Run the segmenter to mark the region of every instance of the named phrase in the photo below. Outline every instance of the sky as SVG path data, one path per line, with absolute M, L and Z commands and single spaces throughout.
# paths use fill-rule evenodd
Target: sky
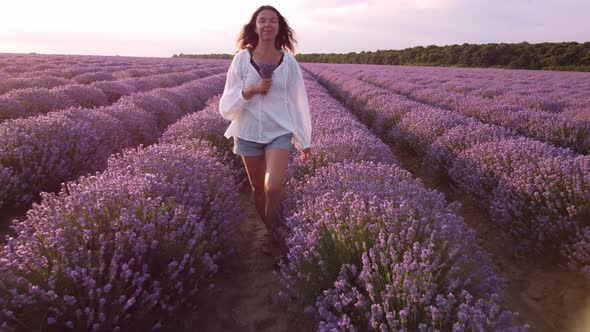
M 371 0 L 367 1 L 345 0 L 296 0 L 263 2 L 246 0 L 231 1 L 223 0 L 202 1 L 170 0 L 155 1 L 151 0 L 3 0 L 0 12 L 0 53 L 78 54 L 165 57 L 175 54 L 234 53 L 239 32 L 260 5 L 272 5 L 281 12 L 295 32 L 298 42 L 297 53 L 342 53 L 391 49 L 402 49 L 416 46 L 461 44 L 466 43 L 492 43 L 590 41 L 590 0 Z

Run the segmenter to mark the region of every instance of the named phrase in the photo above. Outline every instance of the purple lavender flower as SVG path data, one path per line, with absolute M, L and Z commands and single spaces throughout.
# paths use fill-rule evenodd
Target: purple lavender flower
M 276 64 L 268 63 L 262 63 L 260 64 L 259 65 L 260 71 L 262 78 L 267 79 L 271 79 L 273 74 L 273 72 L 277 66 Z

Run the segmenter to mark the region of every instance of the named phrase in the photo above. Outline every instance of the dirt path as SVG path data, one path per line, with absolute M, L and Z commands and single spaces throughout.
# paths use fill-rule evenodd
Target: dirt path
M 470 227 L 476 231 L 479 244 L 493 256 L 494 269 L 507 281 L 507 288 L 504 294 L 509 309 L 520 313 L 521 322 L 529 324 L 533 332 L 560 331 L 590 332 L 590 282 L 582 278 L 579 274 L 566 271 L 552 263 L 545 262 L 540 259 L 534 259 L 516 256 L 512 245 L 514 241 L 498 229 L 480 207 L 467 196 L 459 193 L 452 188 L 447 179 L 438 178 L 425 171 L 421 164 L 421 159 L 411 153 L 405 148 L 398 146 L 392 146 L 392 150 L 404 168 L 409 171 L 417 178 L 421 179 L 428 188 L 434 189 L 445 194 L 448 201 L 455 201 L 461 203 L 462 207 L 458 213 Z
M 249 188 L 245 188 L 241 193 L 242 203 L 246 210 L 247 220 L 240 225 L 236 255 L 219 263 L 220 269 L 216 276 L 216 290 L 203 292 L 198 301 L 199 313 L 198 317 L 191 321 L 185 330 L 206 332 L 211 331 L 314 331 L 313 326 L 303 320 L 302 315 L 292 308 L 283 303 L 276 295 L 281 289 L 280 283 L 274 272 L 279 270 L 275 267 L 273 258 L 263 253 L 262 249 L 269 241 L 266 229 L 258 215 L 250 197 Z

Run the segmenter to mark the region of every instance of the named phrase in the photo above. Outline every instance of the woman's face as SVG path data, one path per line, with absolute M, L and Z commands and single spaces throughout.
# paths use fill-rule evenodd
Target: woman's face
M 270 41 L 274 41 L 274 40 L 278 34 L 279 28 L 279 22 L 277 13 L 272 10 L 265 9 L 260 12 L 257 16 L 256 21 L 256 31 L 258 35 L 260 40 Z

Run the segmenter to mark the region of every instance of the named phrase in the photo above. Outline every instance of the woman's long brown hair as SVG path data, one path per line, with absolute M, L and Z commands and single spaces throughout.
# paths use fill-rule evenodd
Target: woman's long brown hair
M 258 44 L 258 36 L 255 31 L 256 23 L 256 19 L 259 13 L 264 10 L 271 10 L 277 13 L 279 26 L 278 34 L 275 40 L 275 47 L 278 49 L 288 49 L 293 54 L 295 54 L 295 46 L 297 42 L 294 37 L 294 32 L 289 26 L 286 19 L 274 7 L 267 5 L 265 5 L 258 8 L 253 14 L 249 22 L 243 28 L 237 42 L 238 49 L 252 48 L 256 48 Z

